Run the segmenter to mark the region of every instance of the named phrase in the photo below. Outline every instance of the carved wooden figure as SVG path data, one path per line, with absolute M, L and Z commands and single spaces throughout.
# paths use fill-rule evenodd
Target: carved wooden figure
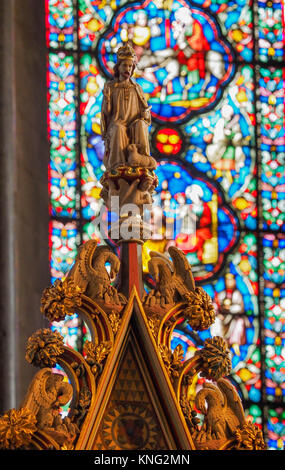
M 150 156 L 148 129 L 151 121 L 150 108 L 147 103 L 142 90 L 140 86 L 131 79 L 136 63 L 136 58 L 133 50 L 128 44 L 119 49 L 117 53 L 117 63 L 115 67 L 114 80 L 107 82 L 103 91 L 103 99 L 101 115 L 101 129 L 106 148 L 104 162 L 106 169 L 110 169 L 120 165 L 127 165 L 130 153 L 130 159 L 137 165 L 153 168 L 156 162 Z

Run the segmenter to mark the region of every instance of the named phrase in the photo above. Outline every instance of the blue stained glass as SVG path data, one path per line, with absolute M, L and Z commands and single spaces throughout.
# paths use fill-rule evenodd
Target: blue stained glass
M 249 390 L 249 399 L 256 403 L 260 402 L 261 398 L 261 394 L 260 390 L 257 389 L 253 387 Z

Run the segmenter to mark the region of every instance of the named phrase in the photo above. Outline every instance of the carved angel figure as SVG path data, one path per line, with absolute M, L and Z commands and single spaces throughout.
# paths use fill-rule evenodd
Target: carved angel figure
M 222 378 L 217 381 L 217 385 L 207 382 L 205 383 L 203 388 L 197 393 L 195 401 L 196 406 L 205 416 L 204 422 L 200 431 L 195 431 L 195 440 L 199 443 L 214 440 L 226 440 L 235 437 L 235 432 L 237 428 L 242 427 L 245 423 L 245 417 L 241 401 L 235 388 L 228 380 Z
M 63 381 L 64 377 L 60 374 L 54 373 L 48 368 L 42 368 L 35 376 L 29 387 L 28 391 L 21 406 L 27 408 L 36 416 L 37 422 L 37 428 L 51 435 L 58 443 L 62 444 L 73 441 L 77 434 L 78 430 L 77 426 L 67 417 L 63 419 L 60 414 L 60 407 L 67 404 L 72 398 L 73 394 L 72 386 L 68 383 Z
M 80 246 L 74 265 L 69 272 L 67 278 L 72 277 L 76 286 L 81 288 L 83 293 L 93 299 L 101 299 L 108 303 L 112 303 L 119 304 L 124 303 L 125 299 L 123 295 L 117 292 L 117 290 L 111 285 L 111 281 L 115 278 L 119 271 L 120 266 L 120 262 L 116 255 L 106 246 L 98 246 L 97 241 L 95 240 L 90 240 Z M 110 263 L 110 274 L 107 270 L 106 263 Z

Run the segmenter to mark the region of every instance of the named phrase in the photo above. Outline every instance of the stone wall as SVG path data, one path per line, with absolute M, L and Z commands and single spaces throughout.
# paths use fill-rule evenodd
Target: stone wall
M 28 337 L 37 329 L 44 326 L 44 321 L 40 312 L 40 299 L 43 288 L 49 284 L 48 239 L 48 160 L 49 156 L 46 120 L 46 57 L 44 0 L 6 0 L 0 3 L 1 36 L 0 41 L 0 225 L 0 390 L 0 413 L 10 408 L 18 407 L 36 370 L 25 361 L 25 348 Z

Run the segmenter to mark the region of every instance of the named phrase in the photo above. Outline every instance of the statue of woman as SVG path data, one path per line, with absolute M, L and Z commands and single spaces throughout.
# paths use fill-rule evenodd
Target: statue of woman
M 138 153 L 149 158 L 150 154 L 148 135 L 148 128 L 151 121 L 150 108 L 145 98 L 141 87 L 131 79 L 136 65 L 136 58 L 133 49 L 128 44 L 119 49 L 117 53 L 117 62 L 114 68 L 115 79 L 106 83 L 103 92 L 103 100 L 101 112 L 101 128 L 103 140 L 105 141 L 105 153 L 103 162 L 107 170 L 122 165 L 126 165 L 128 160 L 128 146 L 131 145 L 132 149 L 135 144 Z

